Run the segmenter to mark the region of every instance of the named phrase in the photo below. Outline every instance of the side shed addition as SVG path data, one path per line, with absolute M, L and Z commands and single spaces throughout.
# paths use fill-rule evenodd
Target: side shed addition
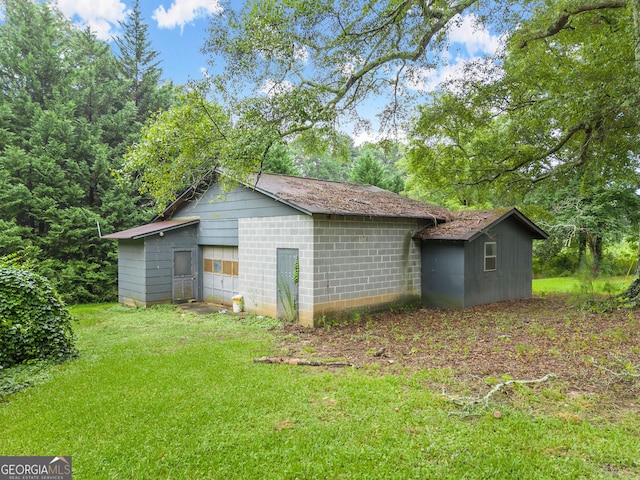
M 514 207 L 510 209 L 484 212 L 474 211 L 464 211 L 452 214 L 451 221 L 420 230 L 414 237 L 422 241 L 422 303 L 426 306 L 462 308 L 499 301 L 532 297 L 532 239 L 547 239 L 547 234 Z
M 118 299 L 120 303 L 133 306 L 148 306 L 169 301 L 178 302 L 194 298 L 198 295 L 197 258 L 196 242 L 199 219 L 187 218 L 186 219 L 162 221 L 103 236 L 103 238 L 118 239 Z

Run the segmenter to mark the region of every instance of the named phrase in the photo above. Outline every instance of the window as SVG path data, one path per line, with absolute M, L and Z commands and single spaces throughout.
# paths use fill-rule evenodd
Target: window
M 495 271 L 497 268 L 497 246 L 496 242 L 486 242 L 484 245 L 484 271 Z
M 174 251 L 174 276 L 189 276 L 193 274 L 192 269 L 192 251 Z
M 205 247 L 204 254 L 204 263 L 203 268 L 205 273 L 209 273 L 237 277 L 238 275 L 238 260 L 237 247 Z

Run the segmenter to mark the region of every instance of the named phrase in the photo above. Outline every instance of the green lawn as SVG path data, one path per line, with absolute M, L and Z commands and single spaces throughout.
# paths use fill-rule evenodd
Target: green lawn
M 517 408 L 499 404 L 473 418 L 449 414 L 455 409 L 428 380 L 443 373 L 430 371 L 408 372 L 404 375 L 380 375 L 370 369 L 330 369 L 252 363 L 254 357 L 279 353 L 272 320 L 249 317 L 245 320 L 224 316 L 198 316 L 165 308 L 133 309 L 106 305 L 74 308 L 80 358 L 49 370 L 37 385 L 10 396 L 0 403 L 0 455 L 73 455 L 74 479 L 368 479 L 464 479 L 576 479 L 639 478 L 640 470 L 639 416 L 629 413 L 610 420 L 601 417 L 587 422 L 575 416 L 533 413 L 524 402 Z M 550 388 L 541 390 L 554 398 L 564 393 Z M 493 408 L 501 408 L 502 419 L 493 418 Z M 531 404 L 545 400 L 531 394 Z
M 606 277 L 594 279 L 571 277 L 561 277 L 533 279 L 533 292 L 538 294 L 555 293 L 566 293 L 575 294 L 590 293 L 594 292 L 599 294 L 614 295 L 621 292 L 632 283 L 636 277 L 631 276 L 627 277 Z

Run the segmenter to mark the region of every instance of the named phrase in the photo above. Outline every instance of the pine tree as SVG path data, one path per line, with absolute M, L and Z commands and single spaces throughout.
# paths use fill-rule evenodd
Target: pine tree
M 140 198 L 134 186 L 118 186 L 111 170 L 121 167 L 123 153 L 140 129 L 134 104 L 125 98 L 127 84 L 118 72 L 117 62 L 108 45 L 98 39 L 90 30 L 78 31 L 52 4 L 26 0 L 0 0 L 5 8 L 3 21 L 0 25 L 0 255 L 27 251 L 38 272 L 52 280 L 66 300 L 87 302 L 113 299 L 115 288 L 115 245 L 99 240 L 95 223 L 99 219 L 104 231 L 126 228 L 140 223 L 144 209 L 137 208 Z
M 137 118 L 139 122 L 144 123 L 152 112 L 160 108 L 167 107 L 166 102 L 158 88 L 162 73 L 158 57 L 159 53 L 153 49 L 149 37 L 148 26 L 145 22 L 141 12 L 139 0 L 135 0 L 131 11 L 125 21 L 119 23 L 123 30 L 122 36 L 115 39 L 119 51 L 118 58 L 122 73 L 129 82 L 129 99 L 133 101 L 137 109 Z

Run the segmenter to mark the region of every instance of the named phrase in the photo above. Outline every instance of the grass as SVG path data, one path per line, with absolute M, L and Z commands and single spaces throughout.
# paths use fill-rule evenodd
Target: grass
M 572 277 L 561 277 L 534 279 L 532 287 L 534 293 L 539 294 L 557 293 L 580 294 L 587 294 L 594 293 L 606 295 L 614 295 L 622 292 L 631 284 L 635 277 L 631 276 L 627 277 L 604 277 L 595 279 Z
M 222 315 L 200 316 L 165 308 L 131 309 L 118 306 L 100 305 L 73 308 L 81 357 L 67 364 L 50 367 L 33 387 L 6 397 L 0 404 L 0 453 L 4 455 L 73 455 L 74 479 L 228 479 L 340 479 L 425 478 L 456 479 L 637 478 L 640 473 L 640 450 L 637 414 L 626 414 L 613 421 L 586 421 L 570 412 L 531 414 L 524 402 L 519 408 L 496 404 L 503 416 L 497 420 L 490 410 L 475 417 L 449 415 L 454 407 L 435 389 L 428 388 L 435 375 L 439 381 L 451 374 L 442 370 L 402 375 L 379 375 L 373 370 L 325 370 L 297 366 L 253 364 L 255 356 L 278 354 L 277 327 L 273 320 L 248 317 L 244 320 Z

